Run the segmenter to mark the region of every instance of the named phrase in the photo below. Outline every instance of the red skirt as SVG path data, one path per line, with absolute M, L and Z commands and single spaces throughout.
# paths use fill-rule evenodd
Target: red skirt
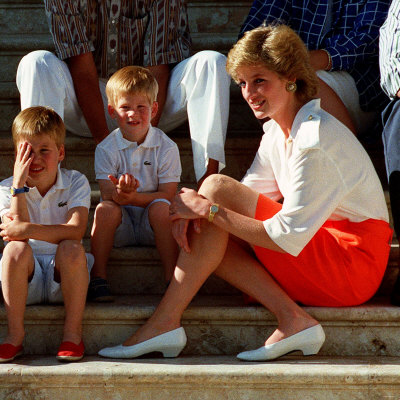
M 379 287 L 385 272 L 390 251 L 390 246 L 393 232 L 388 223 L 381 220 L 369 219 L 359 223 L 352 222 L 348 220 L 334 221 L 327 221 L 314 236 L 297 257 L 255 246 L 255 252 L 258 259 L 279 284 L 292 299 L 305 305 L 316 306 L 352 306 L 361 304 L 370 299 L 376 292 Z M 263 195 L 259 195 L 255 219 L 263 221 L 270 218 L 280 210 L 282 205 L 271 200 Z

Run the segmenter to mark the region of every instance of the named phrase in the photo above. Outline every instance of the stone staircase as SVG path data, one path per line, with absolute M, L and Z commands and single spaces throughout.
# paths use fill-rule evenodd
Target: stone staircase
M 236 361 L 235 353 L 260 346 L 276 325 L 273 315 L 262 307 L 244 305 L 240 292 L 215 277 L 210 277 L 183 316 L 183 324 L 188 336 L 188 345 L 177 359 L 147 358 L 123 361 L 102 359 L 96 356 L 98 350 L 105 346 L 120 343 L 150 316 L 165 290 L 159 258 L 155 248 L 148 247 L 113 249 L 108 273 L 116 301 L 110 304 L 87 304 L 84 320 L 84 338 L 88 355 L 80 363 L 61 365 L 54 356 L 61 339 L 64 314 L 63 306 L 28 306 L 26 312 L 25 355 L 13 363 L 0 365 L 0 399 L 204 399 L 245 399 L 400 399 L 400 309 L 389 304 L 388 297 L 397 273 L 396 260 L 399 256 L 399 246 L 394 243 L 386 275 L 376 296 L 364 306 L 341 308 L 307 307 L 307 311 L 321 322 L 328 338 L 318 356 L 291 355 L 271 363 L 249 363 Z M 15 74 L 19 59 L 33 49 L 53 49 L 41 0 L 0 0 L 0 180 L 12 174 L 13 150 L 10 135 L 11 122 L 19 110 L 18 92 L 15 86 Z M 252 0 L 216 0 L 212 1 L 188 0 L 190 23 L 195 50 L 214 49 L 225 53 L 235 41 L 239 27 L 250 7 Z M 250 164 L 259 142 L 261 130 L 236 88 L 232 84 L 231 107 L 226 147 L 227 167 L 223 172 L 239 179 Z M 92 186 L 91 224 L 94 208 L 99 200 L 99 191 L 94 179 L 93 164 L 94 143 L 89 139 L 68 135 L 66 143 L 66 167 L 80 170 L 88 176 Z M 183 168 L 182 185 L 193 185 L 194 177 L 188 129 L 185 124 L 171 134 L 179 145 Z M 370 153 L 384 182 L 381 149 L 372 149 Z M 0 305 L 0 339 L 6 332 L 5 308 Z M 84 241 L 87 248 L 90 231 L 89 227 Z

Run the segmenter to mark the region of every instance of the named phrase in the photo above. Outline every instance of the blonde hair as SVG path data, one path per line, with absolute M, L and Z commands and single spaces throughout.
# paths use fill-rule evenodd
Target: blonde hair
M 112 75 L 108 81 L 106 87 L 106 92 L 109 105 L 115 105 L 118 97 L 122 94 L 136 94 L 141 93 L 147 96 L 147 97 L 151 106 L 156 101 L 158 92 L 158 84 L 155 78 L 147 68 L 136 66 L 128 66 L 119 70 Z
M 60 116 L 52 109 L 48 107 L 38 106 L 30 107 L 23 110 L 17 115 L 12 124 L 12 135 L 14 146 L 16 149 L 19 142 L 36 136 L 45 135 L 49 136 L 56 144 L 58 149 L 64 144 L 66 131 L 64 123 Z
M 267 69 L 276 73 L 282 78 L 291 79 L 295 79 L 297 86 L 295 94 L 300 101 L 306 102 L 314 98 L 318 91 L 318 79 L 315 72 L 311 66 L 308 51 L 304 43 L 296 33 L 286 25 L 273 24 L 254 29 L 245 33 L 243 37 L 235 44 L 228 54 L 227 67 L 227 71 L 237 83 L 238 81 L 238 69 L 243 66 L 264 65 Z

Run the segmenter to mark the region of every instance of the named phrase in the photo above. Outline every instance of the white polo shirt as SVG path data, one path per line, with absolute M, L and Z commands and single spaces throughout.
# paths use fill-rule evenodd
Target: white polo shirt
M 29 192 L 25 194 L 31 223 L 47 225 L 52 225 L 63 224 L 67 222 L 67 215 L 69 210 L 76 207 L 85 207 L 89 210 L 91 190 L 87 177 L 78 171 L 65 169 L 59 167 L 56 182 L 49 190 L 43 198 L 36 187 L 30 188 Z M 0 182 L 0 217 L 9 211 L 11 204 L 11 200 L 10 187 L 12 186 L 13 176 Z M 34 254 L 56 254 L 57 245 L 48 242 L 30 239 L 29 242 L 33 250 Z
M 351 131 L 331 115 L 320 108 L 320 99 L 311 101 L 300 109 L 294 120 L 289 138 L 285 139 L 284 134 L 277 123 L 271 120 L 264 124 L 264 134 L 255 159 L 241 182 L 274 200 L 284 198 L 283 206 L 280 212 L 264 222 L 264 226 L 268 234 L 275 243 L 291 255 L 297 256 L 322 225 L 328 220 L 340 220 L 347 219 L 353 222 L 359 222 L 369 219 L 388 220 L 388 212 L 381 184 L 369 156 Z
M 164 132 L 159 129 L 154 127 L 150 127 L 144 142 L 138 146 L 136 142 L 130 141 L 124 138 L 119 128 L 110 133 L 96 148 L 95 155 L 95 165 L 96 179 L 108 179 L 108 175 L 112 175 L 117 178 L 126 173 L 133 175 L 139 182 L 138 192 L 154 192 L 158 190 L 158 185 L 163 183 L 176 182 L 180 182 L 181 166 L 178 147 Z

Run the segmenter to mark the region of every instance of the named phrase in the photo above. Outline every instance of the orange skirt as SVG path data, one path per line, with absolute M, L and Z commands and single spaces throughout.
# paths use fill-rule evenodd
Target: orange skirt
M 334 221 L 327 221 L 314 236 L 297 257 L 255 246 L 256 256 L 266 269 L 292 299 L 305 305 L 318 306 L 329 306 L 333 307 L 358 305 L 370 299 L 377 291 L 384 275 L 388 260 L 393 230 L 386 221 L 370 219 L 359 223 L 355 223 L 348 220 Z M 263 195 L 259 195 L 255 219 L 263 221 L 270 218 L 280 210 L 282 206 Z

